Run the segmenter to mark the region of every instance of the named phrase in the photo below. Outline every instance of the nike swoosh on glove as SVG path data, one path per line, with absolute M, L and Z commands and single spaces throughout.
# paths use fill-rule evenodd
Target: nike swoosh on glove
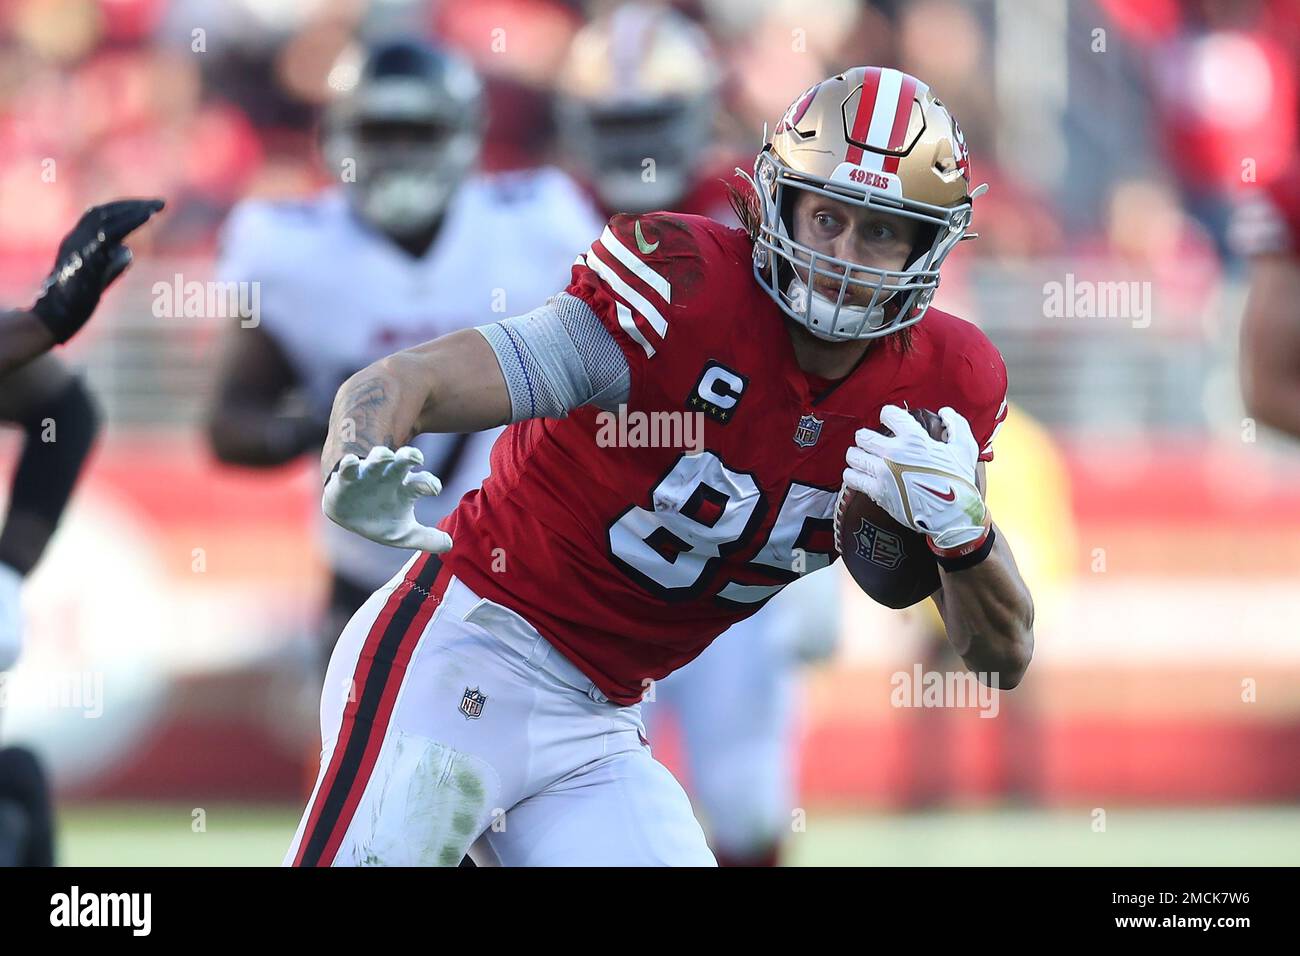
M 943 557 L 957 557 L 973 552 L 985 542 L 992 520 L 976 482 L 979 447 L 965 418 L 950 406 L 937 412 L 947 429 L 948 442 L 935 440 L 906 410 L 890 404 L 881 409 L 880 422 L 895 433 L 889 437 L 868 429 L 859 429 L 855 435 L 856 445 L 847 451 L 844 486 L 867 495 L 900 524 L 926 535 L 932 551 Z
M 413 446 L 402 447 L 395 452 L 385 446 L 375 446 L 363 460 L 354 454 L 346 454 L 325 485 L 321 510 L 335 523 L 370 540 L 395 547 L 439 553 L 447 552 L 452 546 L 452 539 L 443 531 L 423 525 L 415 518 L 414 505 L 420 498 L 439 494 L 442 489 L 441 481 L 429 472 L 412 470 L 423 463 L 423 454 Z
M 90 208 L 61 242 L 53 269 L 45 281 L 31 310 L 47 327 L 57 343 L 65 343 L 88 321 L 105 289 L 131 264 L 131 250 L 122 244 L 126 237 L 164 207 L 163 199 L 116 201 Z

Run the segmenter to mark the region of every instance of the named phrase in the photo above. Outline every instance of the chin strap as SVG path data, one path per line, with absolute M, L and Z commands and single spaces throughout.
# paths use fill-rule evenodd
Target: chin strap
M 859 327 L 875 330 L 881 327 L 886 319 L 884 304 L 878 306 L 869 313 L 866 307 L 845 305 L 841 305 L 837 314 L 835 305 L 830 299 L 811 289 L 796 276 L 791 279 L 785 292 L 792 302 L 806 295 L 811 296 L 811 305 L 807 313 L 828 320 L 835 316 L 857 320 L 865 320 Z M 844 341 L 844 337 L 835 335 L 833 326 L 826 335 L 809 326 L 806 326 L 812 334 L 828 341 Z M 795 304 L 796 311 L 805 311 Z M 820 316 L 818 312 L 819 304 L 821 308 Z

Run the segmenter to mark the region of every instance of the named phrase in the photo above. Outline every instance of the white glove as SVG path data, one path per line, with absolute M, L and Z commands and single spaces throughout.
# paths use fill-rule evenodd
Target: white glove
M 411 470 L 424 462 L 420 449 L 410 446 L 401 447 L 396 453 L 384 446 L 373 447 L 363 461 L 354 454 L 344 456 L 336 472 L 328 479 L 323 493 L 322 508 L 326 516 L 339 525 L 370 540 L 395 547 L 439 553 L 447 552 L 452 546 L 452 539 L 443 531 L 423 525 L 416 520 L 413 507 L 418 498 L 440 494 L 442 488 L 440 480 L 429 472 Z
M 5 563 L 0 562 L 0 672 L 7 670 L 15 664 L 21 653 L 23 634 L 23 620 L 21 602 L 21 590 L 24 579 L 20 573 Z
M 844 486 L 867 495 L 900 524 L 927 535 L 932 549 L 941 556 L 956 557 L 982 544 L 992 522 L 976 481 L 979 447 L 964 416 L 948 406 L 937 412 L 947 429 L 948 441 L 936 441 L 906 410 L 890 404 L 881 409 L 880 422 L 894 432 L 892 438 L 864 428 L 855 432 L 856 446 L 847 450 Z

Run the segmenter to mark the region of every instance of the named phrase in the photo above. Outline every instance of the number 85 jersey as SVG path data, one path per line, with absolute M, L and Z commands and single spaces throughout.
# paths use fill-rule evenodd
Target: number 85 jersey
M 619 704 L 636 703 L 650 684 L 694 659 L 722 630 L 753 613 L 786 584 L 835 561 L 831 517 L 848 449 L 860 427 L 878 428 L 881 406 L 953 407 L 967 417 L 988 461 L 992 439 L 1006 411 L 1006 373 L 1000 354 L 974 325 L 932 308 L 920 324 L 872 344 L 852 373 L 834 383 L 809 377 L 798 366 L 784 315 L 753 278 L 749 234 L 703 218 L 662 213 L 615 217 L 575 265 L 566 294 L 585 302 L 619 345 L 630 370 L 628 401 L 614 412 L 584 405 L 562 419 L 532 419 L 509 426 L 492 449 L 492 476 L 443 523 L 456 543 L 444 559 L 471 589 L 518 612 Z

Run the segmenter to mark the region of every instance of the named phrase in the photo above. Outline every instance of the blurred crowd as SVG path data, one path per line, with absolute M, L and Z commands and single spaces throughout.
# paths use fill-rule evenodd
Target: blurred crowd
M 718 142 L 746 156 L 796 93 L 837 68 L 862 63 L 892 64 L 925 78 L 959 117 L 971 146 L 974 178 L 993 187 L 978 209 L 976 252 L 986 258 L 1103 254 L 1172 279 L 1178 295 L 1197 296 L 1228 260 L 1227 221 L 1236 191 L 1282 174 L 1296 145 L 1300 4 L 1287 0 L 1044 0 L 1007 5 L 987 0 L 818 0 L 687 0 L 673 5 L 703 24 L 715 41 L 726 79 Z M 117 195 L 165 195 L 170 210 L 151 237 L 171 254 L 207 254 L 232 203 L 249 194 L 301 195 L 325 182 L 316 149 L 318 114 L 338 84 L 338 59 L 359 39 L 405 32 L 435 36 L 467 53 L 488 79 L 491 111 L 486 166 L 500 169 L 566 160 L 554 137 L 553 82 L 572 35 L 607 3 L 572 0 L 383 0 L 0 0 L 0 261 L 6 277 L 38 275 L 67 223 L 86 205 Z

